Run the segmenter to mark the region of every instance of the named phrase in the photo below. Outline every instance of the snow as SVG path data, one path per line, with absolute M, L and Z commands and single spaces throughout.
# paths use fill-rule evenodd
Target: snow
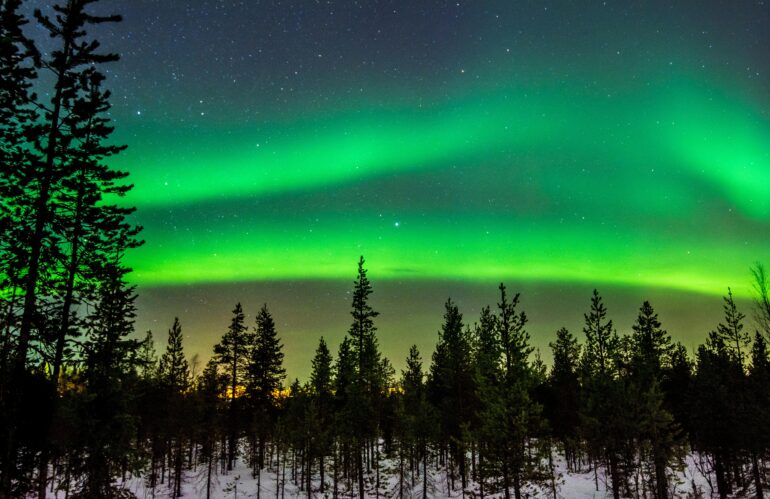
M 608 482 L 602 470 L 595 476 L 592 470 L 571 473 L 567 471 L 564 460 L 558 456 L 554 461 L 557 476 L 556 483 L 559 498 L 578 499 L 597 499 L 612 498 L 611 491 L 607 490 Z M 211 497 L 218 499 L 256 498 L 258 480 L 252 476 L 252 471 L 244 462 L 239 460 L 233 470 L 223 474 L 218 474 L 218 467 L 212 475 Z M 707 479 L 701 471 L 703 464 L 696 455 L 688 455 L 682 470 L 675 474 L 676 478 L 670 486 L 672 498 L 711 497 L 711 491 Z M 456 481 L 456 490 L 449 491 L 447 471 L 438 468 L 429 465 L 429 498 L 479 498 L 479 488 L 477 483 L 470 483 L 464 494 L 460 489 L 459 480 Z M 274 498 L 281 499 L 307 497 L 307 493 L 291 481 L 291 468 L 287 466 L 285 477 L 285 489 L 277 491 L 275 466 L 262 469 L 260 482 L 261 498 L 266 499 Z M 133 492 L 139 499 L 164 498 L 172 497 L 168 481 L 151 489 L 146 484 L 145 477 L 129 477 L 121 486 Z M 206 465 L 186 472 L 182 486 L 182 497 L 193 498 L 206 498 Z M 381 477 L 380 498 L 399 497 L 398 465 L 396 461 L 384 459 L 381 465 Z M 550 483 L 540 487 L 529 485 L 524 490 L 524 496 L 532 499 L 551 498 Z M 329 465 L 326 475 L 327 486 L 323 496 L 318 490 L 320 477 L 316 474 L 313 478 L 313 498 L 332 498 L 332 488 Z M 411 488 L 407 478 L 404 493 L 404 498 L 422 498 L 422 476 L 416 480 L 415 488 Z M 339 498 L 358 497 L 356 490 L 350 491 L 345 483 L 339 482 Z M 374 472 L 367 478 L 368 488 L 367 498 L 374 498 Z M 64 498 L 63 491 L 56 494 L 50 492 L 48 498 Z M 487 495 L 490 499 L 503 497 L 502 492 L 494 495 Z M 597 478 L 599 483 L 599 491 L 595 490 Z

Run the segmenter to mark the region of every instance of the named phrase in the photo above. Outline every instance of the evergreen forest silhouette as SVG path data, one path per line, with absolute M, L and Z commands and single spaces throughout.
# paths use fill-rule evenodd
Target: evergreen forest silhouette
M 104 67 L 119 56 L 103 52 L 87 31 L 98 24 L 118 22 L 120 16 L 91 16 L 86 9 L 96 0 L 72 0 L 55 3 L 52 17 L 36 11 L 31 21 L 20 14 L 22 0 L 3 0 L 0 9 L 0 134 L 0 497 L 132 497 L 125 479 L 139 476 L 149 490 L 178 498 L 191 471 L 199 477 L 201 496 L 213 497 L 212 482 L 245 464 L 258 480 L 269 474 L 275 489 L 254 495 L 284 497 L 288 483 L 308 497 L 431 497 L 451 495 L 523 497 L 535 488 L 552 497 L 565 495 L 555 461 L 564 461 L 569 472 L 593 473 L 597 490 L 606 490 L 614 497 L 673 497 L 678 474 L 689 455 L 707 478 L 712 493 L 722 498 L 738 494 L 765 497 L 770 459 L 770 284 L 760 263 L 751 269 L 756 292 L 753 336 L 730 291 L 724 299 L 724 318 L 693 353 L 671 340 L 650 303 L 641 304 L 635 324 L 627 334 L 618 334 L 597 291 L 589 299 L 581 338 L 562 327 L 551 341 L 553 364 L 547 367 L 532 347 L 518 296 L 499 285 L 499 302 L 483 309 L 480 316 L 468 321 L 448 299 L 435 349 L 428 360 L 413 346 L 406 355 L 406 369 L 397 373 L 380 351 L 376 333 L 377 312 L 368 301 L 373 290 L 362 256 L 353 283 L 350 329 L 335 353 L 321 337 L 307 382 L 286 380 L 282 343 L 267 304 L 248 322 L 240 304 L 235 305 L 229 325 L 202 370 L 185 356 L 181 323 L 173 321 L 165 349 L 157 355 L 151 332 L 139 340 L 133 329 L 136 295 L 123 257 L 143 242 L 120 199 L 132 188 L 125 173 L 109 167 L 109 159 L 124 148 L 110 143 L 110 93 L 104 87 Z M 30 21 L 48 32 L 58 48 L 43 54 L 23 31 Z M 39 89 L 51 84 L 43 99 Z

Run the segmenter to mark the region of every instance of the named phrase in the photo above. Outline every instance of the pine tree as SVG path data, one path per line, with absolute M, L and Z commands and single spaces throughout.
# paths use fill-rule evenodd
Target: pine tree
M 18 355 L 18 323 L 20 318 L 31 250 L 28 234 L 32 233 L 30 221 L 31 200 L 26 180 L 31 176 L 35 157 L 32 144 L 36 138 L 30 132 L 38 118 L 33 105 L 35 100 L 32 87 L 37 75 L 34 64 L 37 54 L 35 47 L 25 35 L 23 29 L 28 22 L 20 12 L 21 0 L 8 0 L 0 3 L 0 74 L 3 80 L 0 89 L 0 403 L 0 496 L 25 495 L 28 491 L 25 476 L 29 471 L 17 459 L 19 444 L 23 437 L 18 426 L 24 424 L 23 405 L 29 376 L 21 371 L 24 366 Z
M 52 284 L 51 294 L 62 297 L 57 309 L 58 323 L 54 326 L 51 386 L 53 392 L 58 388 L 60 375 L 68 348 L 69 338 L 79 336 L 75 311 L 80 304 L 91 299 L 94 295 L 98 271 L 103 266 L 114 238 L 122 238 L 124 250 L 135 248 L 142 243 L 135 238 L 141 228 L 130 226 L 125 218 L 135 210 L 111 204 L 106 200 L 125 195 L 133 186 L 120 183 L 128 174 L 111 170 L 103 163 L 104 159 L 120 151 L 123 147 L 104 144 L 113 130 L 105 116 L 110 107 L 108 102 L 109 94 L 100 88 L 105 77 L 93 68 L 88 68 L 81 75 L 82 95 L 73 98 L 69 114 L 62 118 L 64 128 L 68 131 L 67 140 L 62 140 L 71 150 L 68 154 L 68 165 L 64 167 L 65 174 L 58 189 L 50 195 L 56 209 L 51 214 L 54 220 L 53 227 L 64 248 L 59 250 L 65 263 Z M 40 462 L 41 477 L 45 477 L 48 455 L 44 450 Z M 44 483 L 41 479 L 39 497 L 44 497 Z
M 0 87 L 0 171 L 0 306 L 0 370 L 3 374 L 0 389 L 5 389 L 3 381 L 7 379 L 6 371 L 15 342 L 13 337 L 18 317 L 24 277 L 29 249 L 26 235 L 30 232 L 27 220 L 29 207 L 27 192 L 24 188 L 25 181 L 31 174 L 31 164 L 34 157 L 30 154 L 31 138 L 28 133 L 37 119 L 32 103 L 36 99 L 31 89 L 37 74 L 33 63 L 38 54 L 31 41 L 24 35 L 23 28 L 29 21 L 19 13 L 22 0 L 8 0 L 0 3 L 0 72 L 3 76 L 3 83 Z
M 247 392 L 255 417 L 254 422 L 258 440 L 258 451 L 256 463 L 260 471 L 264 466 L 265 441 L 275 419 L 275 394 L 280 388 L 285 375 L 283 364 L 284 355 L 282 351 L 283 347 L 277 335 L 274 321 L 265 303 L 256 316 L 256 330 L 249 353 L 249 360 L 247 380 Z
M 680 342 L 673 346 L 671 357 L 671 366 L 665 374 L 663 378 L 662 386 L 666 399 L 666 406 L 670 411 L 679 427 L 683 429 L 685 433 L 692 434 L 690 421 L 691 411 L 689 400 L 691 392 L 692 374 L 693 366 L 686 349 Z
M 568 465 L 572 470 L 576 465 L 577 453 L 579 446 L 579 418 L 581 390 L 579 378 L 579 362 L 581 349 L 577 339 L 565 328 L 560 328 L 557 332 L 556 342 L 549 343 L 553 353 L 553 364 L 548 381 L 550 395 L 545 408 L 547 418 L 550 422 L 554 437 L 562 443 Z
M 145 337 L 141 344 L 138 355 L 138 359 L 140 372 L 140 377 L 146 380 L 152 379 L 155 375 L 158 367 L 158 359 L 153 338 L 152 330 L 148 330 L 145 335 Z
M 312 397 L 311 403 L 315 406 L 315 414 L 317 414 L 319 430 L 315 440 L 316 444 L 313 454 L 318 457 L 320 478 L 320 494 L 325 493 L 325 459 L 329 454 L 334 436 L 332 432 L 333 416 L 332 408 L 333 386 L 333 359 L 324 338 L 322 337 L 316 350 L 312 363 L 310 382 Z
M 159 370 L 160 377 L 164 385 L 168 388 L 170 392 L 181 393 L 185 391 L 189 386 L 190 380 L 189 364 L 184 355 L 182 341 L 183 343 L 182 329 L 178 317 L 175 317 L 174 322 L 168 333 L 167 344 L 166 350 L 160 358 Z
M 654 476 L 654 489 L 659 499 L 666 499 L 668 495 L 668 466 L 681 455 L 681 443 L 678 438 L 679 430 L 674 423 L 673 417 L 665 406 L 665 395 L 662 389 L 665 372 L 670 368 L 673 348 L 670 337 L 662 327 L 657 315 L 649 302 L 645 301 L 640 308 L 636 322 L 632 327 L 633 333 L 631 337 L 631 358 L 629 363 L 630 377 L 628 383 L 629 393 L 639 401 L 639 429 L 637 439 L 642 447 L 644 457 L 650 461 Z
M 618 361 L 623 361 L 623 344 L 612 326 L 612 321 L 607 319 L 607 311 L 597 290 L 593 290 L 590 311 L 584 317 L 585 325 L 583 329 L 586 338 L 586 342 L 581 359 L 581 382 L 584 389 L 583 406 L 581 412 L 582 425 L 587 441 L 589 453 L 595 467 L 600 461 L 605 463 L 610 479 L 613 497 L 619 499 L 622 489 L 626 487 L 626 479 L 621 469 L 624 448 L 631 437 L 629 419 L 633 413 L 626 395 L 623 380 L 619 379 L 619 370 Z
M 750 410 L 746 403 L 748 387 L 743 352 L 749 345 L 748 334 L 743 331 L 743 315 L 738 309 L 728 288 L 728 296 L 724 298 L 724 318 L 715 331 L 711 331 L 705 344 L 698 349 L 697 367 L 692 386 L 691 430 L 694 445 L 701 453 L 709 455 L 713 459 L 718 492 L 722 498 L 732 493 L 734 485 L 740 485 L 740 475 L 732 470 L 739 468 L 740 455 L 747 446 L 748 437 L 747 422 L 750 418 Z
M 479 323 L 475 327 L 474 341 L 475 345 L 474 352 L 474 379 L 475 391 L 474 395 L 475 409 L 474 413 L 475 433 L 478 449 L 477 480 L 480 486 L 480 493 L 483 498 L 486 491 L 486 477 L 496 475 L 499 470 L 493 460 L 486 460 L 487 451 L 497 438 L 488 431 L 490 425 L 482 419 L 486 411 L 487 400 L 497 395 L 503 377 L 502 364 L 502 350 L 497 323 L 497 317 L 491 311 L 490 306 L 485 306 L 482 310 Z
M 68 173 L 68 168 L 72 163 L 69 153 L 75 139 L 68 128 L 68 118 L 80 114 L 74 107 L 93 81 L 96 66 L 118 60 L 117 54 L 102 54 L 98 52 L 100 45 L 96 40 L 89 39 L 86 30 L 88 26 L 121 21 L 120 16 L 96 16 L 88 13 L 85 8 L 97 0 L 79 0 L 53 5 L 53 10 L 58 14 L 52 19 L 35 9 L 34 15 L 39 24 L 55 39 L 60 43 L 60 48 L 51 52 L 47 60 L 42 61 L 42 65 L 53 71 L 55 80 L 50 106 L 45 107 L 44 115 L 31 132 L 40 137 L 36 144 L 41 160 L 35 170 L 29 200 L 31 218 L 34 222 L 29 242 L 30 250 L 27 263 L 28 270 L 24 286 L 24 304 L 19 330 L 16 360 L 17 368 L 22 369 L 26 361 L 38 303 L 37 290 L 40 283 L 44 249 L 51 239 L 51 223 L 55 218 L 57 207 L 54 199 Z
M 737 412 L 739 396 L 738 388 L 742 383 L 743 374 L 735 357 L 729 352 L 721 338 L 712 334 L 706 345 L 701 345 L 697 352 L 696 370 L 692 382 L 691 397 L 692 403 L 690 417 L 694 451 L 708 456 L 712 459 L 718 494 L 721 498 L 725 498 L 733 492 L 733 483 L 729 476 L 736 458 L 737 446 L 739 440 L 740 416 Z
M 508 300 L 505 286 L 501 284 L 499 288 L 501 296 L 496 323 L 502 351 L 502 382 L 497 386 L 489 387 L 483 404 L 482 421 L 482 431 L 488 444 L 488 464 L 496 465 L 502 476 L 504 497 L 510 498 L 510 487 L 513 487 L 516 499 L 520 499 L 527 478 L 539 476 L 548 473 L 543 468 L 541 449 L 531 447 L 531 436 L 541 433 L 542 421 L 542 408 L 531 397 L 535 384 L 535 374 L 529 358 L 533 350 L 529 343 L 529 335 L 525 328 L 527 321 L 526 313 L 515 311 L 519 301 L 519 294 Z
M 645 301 L 640 309 L 636 322 L 632 327 L 633 331 L 632 339 L 634 344 L 633 349 L 635 358 L 633 361 L 638 375 L 648 380 L 653 379 L 660 381 L 663 369 L 669 366 L 673 347 L 670 337 L 666 331 L 662 329 L 658 316 L 649 302 Z
M 450 479 L 454 488 L 454 466 L 458 465 L 462 488 L 465 489 L 467 483 L 466 460 L 466 439 L 462 429 L 470 422 L 475 403 L 471 399 L 474 392 L 470 336 L 464 328 L 462 315 L 456 305 L 449 298 L 445 304 L 444 322 L 438 334 L 439 338 L 431 367 L 430 380 L 431 399 L 441 415 L 441 434 L 444 445 L 448 445 L 452 461 L 450 465 Z
M 198 432 L 201 437 L 201 451 L 202 459 L 206 466 L 206 499 L 211 499 L 211 488 L 215 471 L 215 463 L 219 428 L 221 428 L 221 395 L 226 392 L 227 387 L 230 382 L 227 377 L 219 372 L 219 364 L 212 358 L 203 370 L 196 386 L 198 412 L 199 416 L 198 426 L 202 431 Z
M 724 322 L 720 323 L 715 331 L 710 332 L 710 340 L 721 342 L 729 355 L 731 355 L 742 369 L 744 366 L 744 351 L 748 349 L 750 344 L 750 340 L 749 333 L 744 330 L 743 320 L 746 315 L 738 311 L 737 306 L 733 298 L 732 291 L 728 287 L 728 295 L 723 298 Z
M 84 377 L 87 393 L 79 412 L 81 437 L 85 459 L 79 473 L 83 475 L 81 497 L 112 497 L 118 487 L 113 483 L 119 468 L 134 472 L 139 470 L 140 462 L 138 450 L 132 445 L 136 422 L 130 411 L 132 400 L 132 392 L 129 388 L 136 368 L 136 355 L 141 343 L 131 338 L 135 313 L 135 298 L 134 287 L 126 285 L 124 277 L 127 269 L 114 265 L 104 268 L 98 295 L 98 302 L 87 319 L 87 331 L 84 353 L 85 364 Z
M 237 303 L 233 311 L 233 317 L 227 332 L 223 336 L 219 344 L 214 347 L 214 359 L 227 373 L 229 382 L 227 390 L 229 401 L 229 412 L 230 416 L 228 438 L 228 461 L 227 466 L 228 470 L 232 470 L 234 461 L 237 456 L 237 438 L 239 434 L 236 401 L 239 389 L 244 385 L 249 359 L 249 349 L 253 340 L 253 335 L 249 333 L 245 322 L 245 317 L 240 303 Z
M 421 357 L 416 345 L 411 345 L 406 362 L 406 369 L 402 371 L 401 380 L 403 407 L 402 457 L 404 452 L 408 456 L 412 478 L 410 488 L 414 488 L 414 482 L 415 470 L 419 476 L 419 468 L 421 463 L 423 472 L 422 495 L 424 499 L 428 497 L 428 478 L 427 474 L 428 446 L 431 436 L 435 434 L 432 414 L 428 403 Z M 401 483 L 400 489 L 404 489 Z
M 54 341 L 55 345 L 52 363 L 53 382 L 55 386 L 61 369 L 68 336 L 77 336 L 74 311 L 78 305 L 92 296 L 94 287 L 94 269 L 102 265 L 105 257 L 105 247 L 113 237 L 125 237 L 126 249 L 134 248 L 142 244 L 136 237 L 140 228 L 129 225 L 125 220 L 135 209 L 121 207 L 110 202 L 123 197 L 133 186 L 123 183 L 128 173 L 112 170 L 104 163 L 105 159 L 122 151 L 125 147 L 106 144 L 113 130 L 109 123 L 109 92 L 102 89 L 104 76 L 93 67 L 83 70 L 80 77 L 81 94 L 68 99 L 69 113 L 61 119 L 68 134 L 60 142 L 70 149 L 59 188 L 50 194 L 55 209 L 51 214 L 54 221 L 53 226 L 64 247 L 61 251 L 64 264 L 53 287 L 57 295 L 62 297 L 59 307 L 59 318 Z
M 184 355 L 182 342 L 183 338 L 182 331 L 178 318 L 176 318 L 169 332 L 166 350 L 160 359 L 159 372 L 161 386 L 165 393 L 168 410 L 168 417 L 165 427 L 165 432 L 167 439 L 167 448 L 171 455 L 171 461 L 173 465 L 173 482 L 169 481 L 172 497 L 177 497 L 181 495 L 182 472 L 184 440 L 189 419 L 185 394 L 191 385 L 189 365 Z
M 356 361 L 356 374 L 348 394 L 348 403 L 352 403 L 357 408 L 347 412 L 351 416 L 356 439 L 357 451 L 356 465 L 358 476 L 358 487 L 359 497 L 363 499 L 365 493 L 364 484 L 364 462 L 362 454 L 369 451 L 371 446 L 376 446 L 379 450 L 379 443 L 376 437 L 380 406 L 384 389 L 382 363 L 373 319 L 379 315 L 369 304 L 369 298 L 373 290 L 364 267 L 365 259 L 361 256 L 358 263 L 357 277 L 354 284 L 352 307 L 351 313 L 353 320 L 349 330 L 352 352 Z
M 326 343 L 323 337 L 321 337 L 313 359 L 311 363 L 311 384 L 314 393 L 322 397 L 330 397 L 332 393 L 333 381 L 333 367 L 332 365 L 333 359 Z
M 587 375 L 603 377 L 612 376 L 612 355 L 616 350 L 618 340 L 617 335 L 613 333 L 612 320 L 606 320 L 607 311 L 597 290 L 595 288 L 591 301 L 591 310 L 584 315 L 585 325 L 583 330 L 586 340 L 586 345 L 583 351 L 582 364 Z
M 338 441 L 342 451 L 334 455 L 333 495 L 338 496 L 338 472 L 341 465 L 344 478 L 349 478 L 352 471 L 358 471 L 352 469 L 352 463 L 359 461 L 352 456 L 358 453 L 358 447 L 354 454 L 351 448 L 356 442 L 356 432 L 354 426 L 357 408 L 355 404 L 354 385 L 356 378 L 356 359 L 353 352 L 352 341 L 349 336 L 345 336 L 340 344 L 334 368 L 334 400 L 335 418 L 333 426 L 335 434 L 334 438 Z

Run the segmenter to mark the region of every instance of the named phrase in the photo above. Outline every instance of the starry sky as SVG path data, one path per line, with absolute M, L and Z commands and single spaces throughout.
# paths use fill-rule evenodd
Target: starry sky
M 320 334 L 336 344 L 348 329 L 351 286 L 359 254 L 367 257 L 383 350 L 398 368 L 413 342 L 430 358 L 446 297 L 452 296 L 472 323 L 483 305 L 495 303 L 500 280 L 522 295 L 534 344 L 544 351 L 561 324 L 578 332 L 593 286 L 602 290 L 620 332 L 628 331 L 641 300 L 651 299 L 672 335 L 694 347 L 719 320 L 722 296 L 731 285 L 746 309 L 750 295 L 749 265 L 770 258 L 770 6 L 766 1 L 465 1 L 363 0 L 359 1 L 103 0 L 94 11 L 122 13 L 124 22 L 93 31 L 105 46 L 123 57 L 108 69 L 117 141 L 130 146 L 113 164 L 129 171 L 136 186 L 130 197 L 147 243 L 128 257 L 140 295 L 138 329 L 153 329 L 162 342 L 175 314 L 181 318 L 190 351 L 205 357 L 226 328 L 233 305 L 240 300 L 253 316 L 264 301 L 272 309 L 286 346 L 289 375 L 304 377 Z

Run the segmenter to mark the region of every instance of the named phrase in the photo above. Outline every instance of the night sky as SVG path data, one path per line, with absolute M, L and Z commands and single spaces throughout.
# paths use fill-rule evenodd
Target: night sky
M 125 22 L 94 31 L 106 47 L 123 55 L 108 71 L 117 141 L 130 146 L 113 164 L 131 172 L 136 187 L 130 197 L 147 243 L 128 257 L 140 292 L 138 330 L 151 328 L 162 342 L 175 314 L 181 318 L 189 352 L 205 358 L 225 330 L 236 300 L 253 315 L 267 301 L 284 340 L 289 375 L 304 377 L 321 333 L 336 346 L 349 326 L 350 291 L 358 257 L 365 254 L 374 286 L 373 305 L 380 311 L 379 336 L 385 354 L 399 367 L 413 342 L 430 358 L 447 296 L 452 296 L 472 323 L 483 304 L 495 304 L 500 280 L 521 294 L 534 344 L 545 350 L 561 324 L 578 332 L 594 286 L 603 293 L 620 333 L 628 330 L 641 300 L 650 298 L 672 335 L 692 349 L 718 321 L 728 285 L 744 300 L 750 296 L 749 266 L 758 259 L 770 263 L 770 4 L 763 1 L 512 1 L 298 1 L 107 0 L 96 11 L 122 13 Z

